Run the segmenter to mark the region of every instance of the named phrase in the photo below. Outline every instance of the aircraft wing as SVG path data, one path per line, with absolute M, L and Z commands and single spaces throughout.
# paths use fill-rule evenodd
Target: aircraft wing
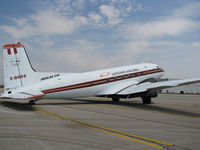
M 101 95 L 108 95 L 115 94 L 126 89 L 130 87 L 138 84 L 138 82 L 136 81 L 130 81 L 132 82 L 128 81 L 124 81 L 117 83 L 111 86 L 109 86 L 106 88 L 100 93 L 98 94 Z
M 160 82 L 156 82 L 150 83 L 152 82 L 147 82 L 131 86 L 132 87 L 128 87 L 125 89 L 114 94 L 121 95 L 125 95 L 138 93 L 143 92 L 145 92 L 149 90 L 156 89 L 161 89 L 174 87 L 179 86 L 195 83 L 200 82 L 200 78 L 196 78 L 192 79 L 188 79 L 178 80 L 164 81 Z

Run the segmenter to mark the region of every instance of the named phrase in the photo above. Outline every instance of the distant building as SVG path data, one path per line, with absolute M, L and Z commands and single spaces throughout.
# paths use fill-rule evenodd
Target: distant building
M 200 84 L 198 83 L 194 84 L 188 85 L 177 87 L 167 89 L 163 89 L 162 92 L 163 93 L 170 93 L 168 94 L 172 93 L 187 94 L 200 94 Z

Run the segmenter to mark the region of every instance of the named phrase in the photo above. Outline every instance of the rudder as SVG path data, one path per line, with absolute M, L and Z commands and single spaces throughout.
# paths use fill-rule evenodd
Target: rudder
M 35 71 L 32 67 L 29 60 L 28 56 L 27 56 L 25 48 L 23 44 L 19 43 L 15 44 L 8 44 L 3 46 L 3 60 L 4 66 L 3 64 L 4 72 L 4 84 L 5 90 L 7 90 L 15 88 L 22 86 L 30 85 L 35 83 L 39 81 L 39 79 L 36 72 Z

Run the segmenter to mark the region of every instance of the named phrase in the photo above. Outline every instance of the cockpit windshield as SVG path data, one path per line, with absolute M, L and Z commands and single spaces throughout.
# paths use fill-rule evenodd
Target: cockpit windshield
M 156 69 L 161 70 L 165 71 L 163 69 L 158 66 L 157 65 Z

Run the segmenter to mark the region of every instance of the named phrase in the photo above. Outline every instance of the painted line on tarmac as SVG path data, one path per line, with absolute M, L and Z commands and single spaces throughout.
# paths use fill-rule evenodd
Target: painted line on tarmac
M 67 121 L 72 121 L 70 122 L 78 124 L 80 125 L 91 129 L 96 131 L 111 135 L 117 137 L 132 141 L 143 144 L 154 147 L 162 149 L 164 148 L 168 148 L 169 146 L 173 146 L 173 144 L 171 144 L 164 142 L 156 140 L 149 138 L 144 137 L 133 134 L 131 134 L 118 130 L 109 128 L 102 126 L 98 126 L 100 125 L 93 124 L 78 120 L 73 119 L 69 117 L 54 113 L 44 110 L 40 108 L 36 108 L 36 112 L 46 115 L 52 118 L 59 119 Z

